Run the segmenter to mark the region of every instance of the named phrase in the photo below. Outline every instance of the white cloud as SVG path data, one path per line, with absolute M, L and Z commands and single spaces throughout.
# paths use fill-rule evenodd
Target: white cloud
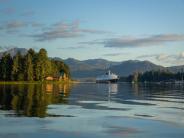
M 146 59 L 147 61 L 147 58 L 151 58 L 156 60 L 161 63 L 163 63 L 169 65 L 183 65 L 184 63 L 184 50 L 183 52 L 176 54 L 169 54 L 163 53 L 157 54 L 143 55 L 136 57 L 139 58 Z
M 127 36 L 119 38 L 112 38 L 99 41 L 82 42 L 80 43 L 92 45 L 95 44 L 99 44 L 104 45 L 104 47 L 121 48 L 131 48 L 152 46 L 159 46 L 166 43 L 171 42 L 175 42 L 184 41 L 184 34 L 162 34 L 158 35 L 153 35 L 146 37 L 133 37 L 131 36 L 127 37 Z
M 46 41 L 53 40 L 61 38 L 73 38 L 83 36 L 87 34 L 103 34 L 108 33 L 108 32 L 100 30 L 88 29 L 80 28 L 80 23 L 79 21 L 75 21 L 71 23 L 60 22 L 52 25 L 50 27 L 38 34 L 31 35 L 31 37 L 35 38 L 38 41 Z
M 166 54 L 160 54 L 156 56 L 156 59 L 160 61 L 167 60 L 168 60 L 168 58 L 172 57 Z
M 13 33 L 18 32 L 23 30 L 21 29 L 26 29 L 30 27 L 35 28 L 38 30 L 45 25 L 32 21 L 28 22 L 30 21 L 15 20 L 13 20 L 11 21 L 4 22 L 0 24 L 0 30 L 2 30 L 2 32 L 10 34 Z
M 16 11 L 14 8 L 10 7 L 8 8 L 2 9 L 1 8 L 0 13 L 3 14 L 7 15 L 15 13 Z
M 102 55 L 104 56 L 113 57 L 122 55 L 126 55 L 130 53 L 116 52 L 118 53 L 109 53 Z
M 184 58 L 184 50 L 182 53 L 181 51 L 179 58 Z

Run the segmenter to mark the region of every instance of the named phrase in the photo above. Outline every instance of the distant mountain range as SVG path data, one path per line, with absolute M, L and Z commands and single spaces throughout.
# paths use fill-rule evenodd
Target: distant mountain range
M 182 70 L 183 69 L 184 71 L 184 65 L 180 66 L 165 67 L 158 65 L 155 64 L 149 61 L 130 60 L 126 61 L 118 62 L 109 61 L 104 59 L 90 59 L 81 61 L 76 59 L 71 58 L 65 59 L 66 60 L 56 57 L 52 59 L 59 60 L 61 60 L 65 62 L 70 68 L 72 77 L 75 79 L 90 78 L 94 78 L 99 75 L 103 74 L 108 70 L 110 70 L 120 76 L 127 76 L 135 72 L 143 72 L 153 70 L 168 70 L 172 72 L 178 72 Z M 23 48 L 14 48 L 7 51 L 6 52 L 11 54 L 11 56 L 13 56 L 18 52 L 19 52 L 23 55 L 27 53 L 27 49 Z M 0 54 L 0 58 L 1 58 L 4 52 L 1 52 Z
M 126 61 L 124 61 L 119 64 L 120 65 L 111 66 L 110 69 L 112 72 L 117 72 L 117 73 L 121 75 L 119 76 L 126 76 L 131 74 L 135 72 L 143 72 L 153 70 L 164 70 L 166 69 L 162 66 L 157 65 L 152 63 L 148 61 L 131 60 L 130 60 Z
M 0 52 L 0 59 L 2 57 L 4 53 L 8 53 L 9 54 L 13 57 L 14 56 L 19 52 L 21 55 L 25 55 L 26 54 L 28 50 L 24 48 L 13 48 L 6 51 L 2 52 Z
M 77 79 L 86 78 L 94 78 L 99 75 L 103 74 L 109 70 L 110 70 L 114 73 L 118 74 L 120 76 L 127 76 L 132 74 L 135 72 L 142 72 L 154 70 L 161 70 L 166 71 L 166 70 L 170 71 L 174 73 L 179 72 L 183 70 L 184 72 L 184 65 L 180 66 L 165 67 L 163 66 L 157 65 L 149 61 L 131 60 L 124 61 L 120 62 L 115 62 L 102 59 L 94 59 L 84 60 L 82 61 L 71 58 L 69 58 L 63 61 L 69 66 L 71 71 L 72 77 Z M 59 59 L 61 60 L 63 59 Z

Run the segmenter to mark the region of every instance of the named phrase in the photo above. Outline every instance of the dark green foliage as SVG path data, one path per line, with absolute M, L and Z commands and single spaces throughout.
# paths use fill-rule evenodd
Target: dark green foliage
M 29 52 L 26 56 L 25 65 L 25 72 L 24 70 L 25 74 L 25 80 L 29 81 L 33 81 L 34 78 L 33 73 L 33 65 L 32 60 L 33 62 L 32 57 L 32 56 Z
M 25 57 L 23 56 L 19 53 L 18 52 L 15 56 L 14 58 L 13 56 L 13 63 L 11 73 L 11 80 L 17 81 L 24 80 L 24 76 L 25 64 Z
M 134 75 L 130 75 L 126 78 L 122 78 L 122 80 L 132 82 L 165 82 L 180 81 L 184 79 L 184 74 L 182 70 L 182 72 L 174 73 L 167 71 L 148 71 L 144 73 L 137 73 L 139 72 L 132 74 Z
M 55 60 L 53 60 L 52 59 L 51 64 L 55 66 L 55 70 L 53 70 L 54 72 L 52 73 L 60 75 L 63 73 L 66 73 L 67 77 L 70 77 L 70 73 L 69 68 L 64 62 Z
M 11 79 L 11 75 L 12 65 L 12 59 L 10 55 L 11 54 L 4 54 L 1 60 L 0 61 L 0 79 L 6 81 Z
M 33 49 L 29 49 L 26 55 L 23 56 L 19 53 L 18 53 L 13 57 L 12 57 L 8 54 L 4 54 L 2 58 L 0 60 L 0 80 L 3 81 L 24 81 L 22 80 L 29 81 L 41 81 L 45 80 L 46 77 L 49 76 L 57 77 L 61 75 L 61 73 L 65 73 L 67 76 L 68 78 L 70 75 L 69 68 L 64 62 L 60 61 L 50 60 L 47 55 L 47 51 L 44 49 L 40 49 L 40 50 L 37 54 Z
M 17 54 L 13 59 L 13 65 L 11 73 L 13 75 L 11 76 L 12 80 L 16 80 L 15 81 L 18 79 L 19 65 L 19 54 Z

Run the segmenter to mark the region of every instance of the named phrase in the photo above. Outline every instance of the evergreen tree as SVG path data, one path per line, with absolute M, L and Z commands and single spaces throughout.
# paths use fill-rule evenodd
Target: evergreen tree
M 12 59 L 10 55 L 11 54 L 7 54 L 5 53 L 1 59 L 0 66 L 1 69 L 0 70 L 1 74 L 0 72 L 1 78 L 1 80 L 8 81 L 6 80 L 11 80 L 11 76 L 12 64 Z
M 0 64 L 0 72 L 1 78 L 0 76 L 1 80 L 5 81 L 8 80 L 12 79 L 11 78 L 11 74 L 12 64 L 12 59 L 10 55 L 11 54 L 7 54 L 5 53 L 1 59 Z
M 7 69 L 7 73 L 6 71 L 7 75 L 6 73 L 7 77 L 6 80 L 11 80 L 11 75 L 12 65 L 13 61 L 11 56 L 9 55 L 11 54 L 7 54 L 6 59 L 7 57 L 7 67 L 6 65 Z
M 24 70 L 25 72 L 25 56 L 23 56 L 19 53 L 20 56 L 19 61 L 19 70 L 18 77 L 18 81 L 23 81 L 25 77 Z
M 49 74 L 51 69 L 49 68 L 51 68 L 51 64 L 47 56 L 47 51 L 44 49 L 40 49 L 40 51 L 38 52 L 35 65 L 36 79 L 39 80 L 43 81 L 48 74 Z
M 33 58 L 35 56 L 35 52 L 31 47 L 28 51 L 28 55 L 29 53 Z
M 16 81 L 18 79 L 19 65 L 19 54 L 16 54 L 16 55 L 13 59 L 12 74 L 12 77 L 11 75 L 12 80 Z
M 33 70 L 32 57 L 30 53 L 29 52 L 26 56 L 25 65 L 25 80 L 29 81 L 33 81 L 34 77 L 33 74 Z

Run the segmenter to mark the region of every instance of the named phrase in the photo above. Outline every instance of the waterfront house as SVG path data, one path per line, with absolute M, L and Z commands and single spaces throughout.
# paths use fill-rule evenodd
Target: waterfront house
M 50 81 L 64 81 L 68 80 L 68 77 L 65 72 L 59 72 L 61 73 L 57 76 L 47 76 L 45 79 L 45 80 Z

